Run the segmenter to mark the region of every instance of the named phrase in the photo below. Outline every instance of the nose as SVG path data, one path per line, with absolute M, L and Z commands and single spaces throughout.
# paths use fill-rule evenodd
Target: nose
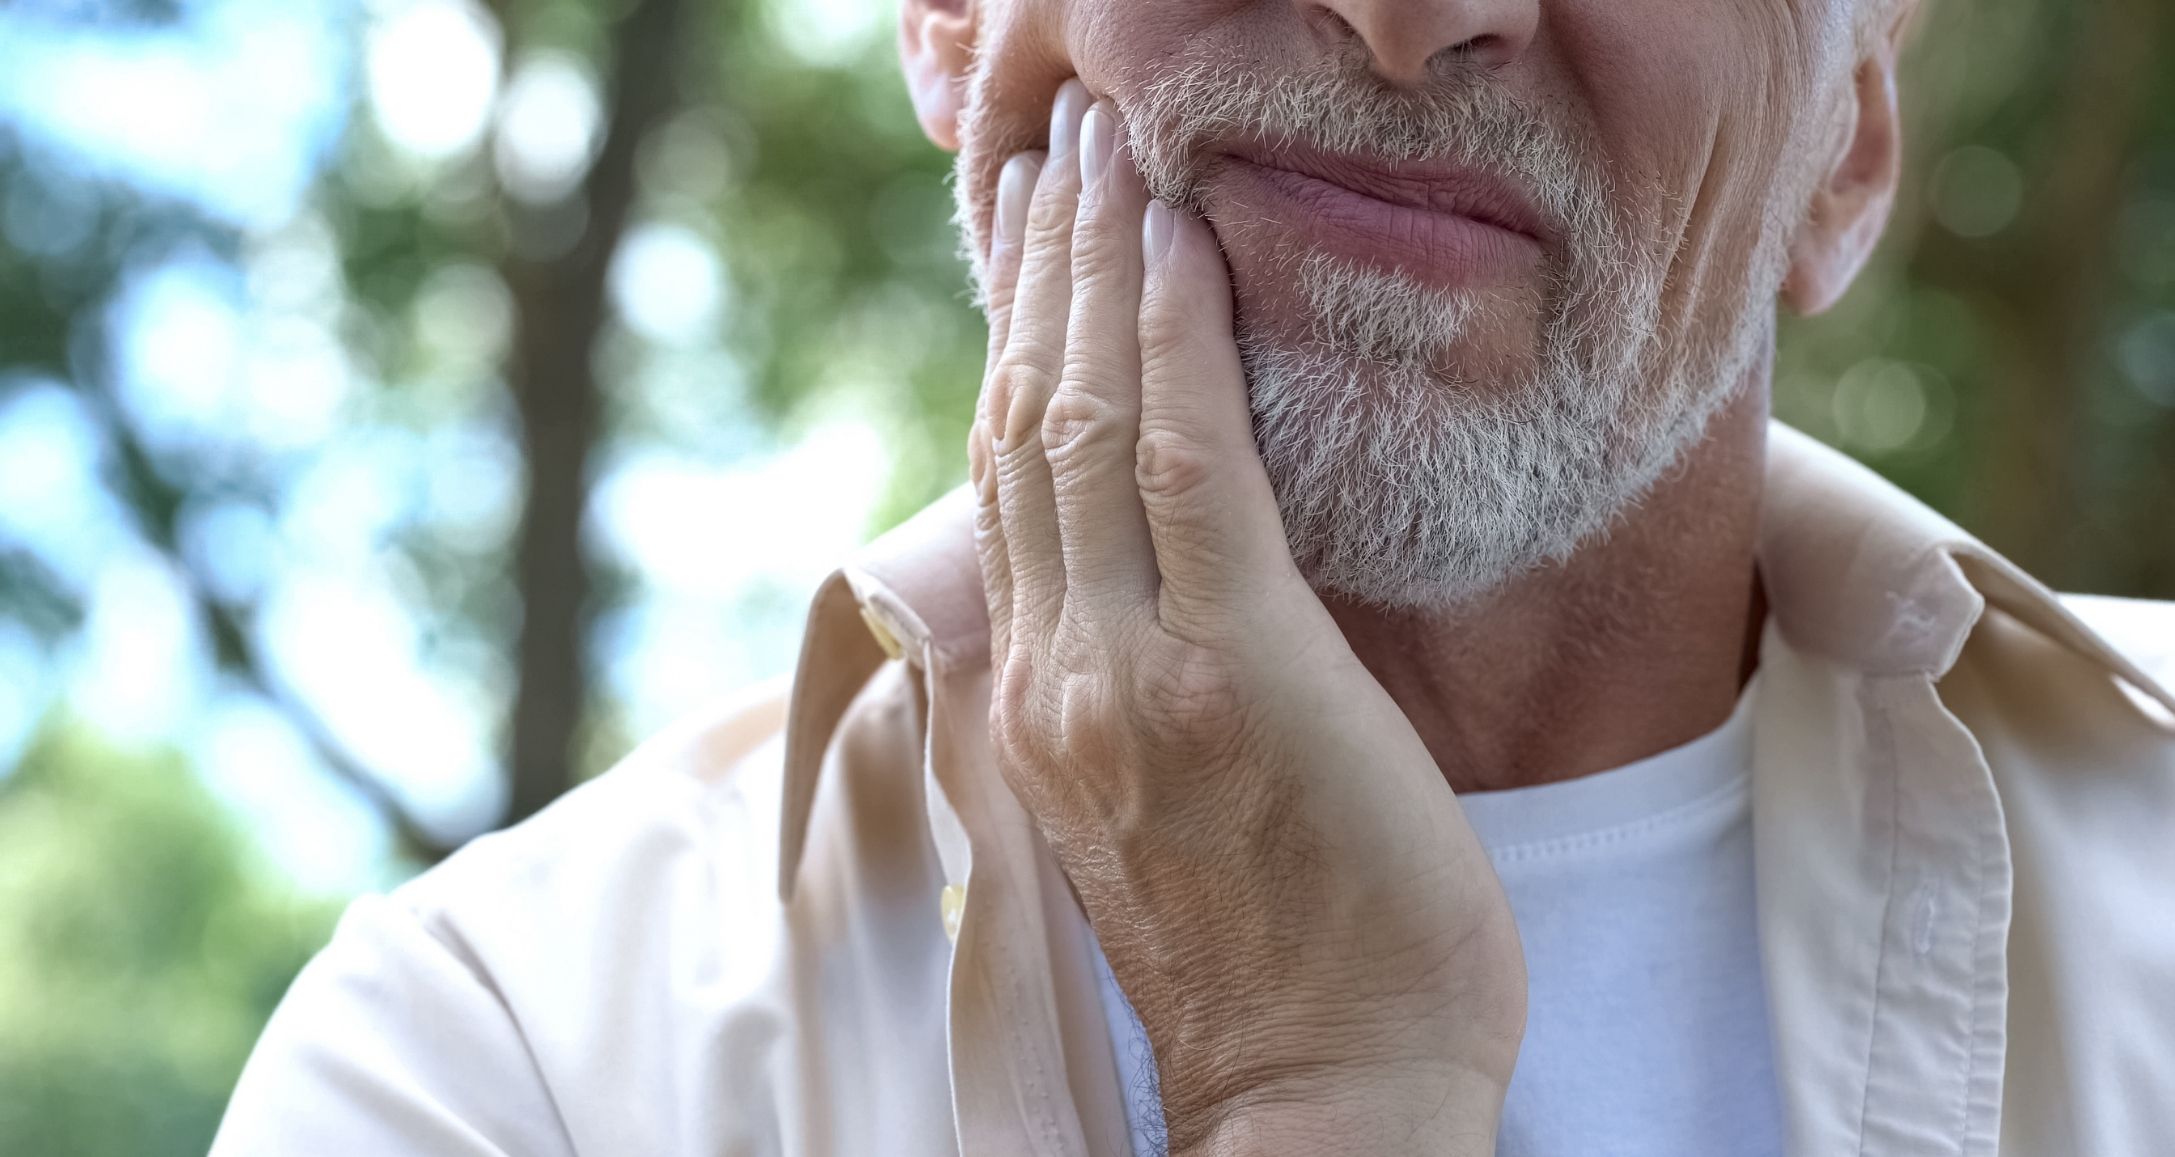
M 1432 63 L 1441 55 L 1494 69 L 1518 59 L 1529 47 L 1537 28 L 1539 0 L 1295 0 L 1317 34 L 1335 41 L 1357 37 L 1370 52 L 1376 73 L 1391 84 L 1410 87 L 1428 80 Z

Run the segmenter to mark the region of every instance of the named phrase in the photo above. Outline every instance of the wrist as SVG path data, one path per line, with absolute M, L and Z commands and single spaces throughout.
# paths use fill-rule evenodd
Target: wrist
M 1505 1081 L 1467 1068 L 1433 1072 L 1381 1071 L 1322 1074 L 1262 1087 L 1167 1121 L 1171 1157 L 1281 1157 L 1296 1152 L 1361 1152 L 1389 1157 L 1492 1157 L 1504 1098 Z

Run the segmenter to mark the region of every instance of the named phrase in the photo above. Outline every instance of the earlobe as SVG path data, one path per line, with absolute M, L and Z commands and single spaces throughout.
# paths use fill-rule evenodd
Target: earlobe
M 912 103 L 925 134 L 939 147 L 954 152 L 959 147 L 958 124 L 975 45 L 975 0 L 902 0 L 899 45 L 902 67 Z
M 1895 45 L 1891 39 L 1860 61 L 1853 76 L 1852 111 L 1833 164 L 1813 192 L 1807 211 L 1790 245 L 1788 273 L 1782 288 L 1783 303 L 1795 312 L 1809 315 L 1824 311 L 1843 295 L 1869 258 L 1885 228 L 1893 203 L 1901 171 L 1901 133 L 1895 82 Z

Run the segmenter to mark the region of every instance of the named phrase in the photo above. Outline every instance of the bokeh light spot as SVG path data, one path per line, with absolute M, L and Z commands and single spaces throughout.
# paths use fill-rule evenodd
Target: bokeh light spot
M 652 222 L 632 227 L 618 246 L 608 277 L 612 303 L 629 327 L 643 336 L 666 344 L 683 345 L 697 343 L 713 335 L 724 299 L 724 274 L 717 248 L 693 228 L 674 223 Z
M 559 199 L 573 190 L 592 162 L 601 137 L 602 110 L 595 80 L 578 60 L 560 52 L 529 53 L 520 59 L 500 101 L 494 158 L 501 183 L 510 194 L 526 202 L 541 203 Z
M 373 119 L 391 143 L 416 156 L 432 160 L 452 157 L 473 148 L 490 120 L 500 69 L 500 32 L 488 13 L 470 0 L 407 0 L 382 5 L 369 33 L 365 55 L 368 92 Z
M 1936 167 L 1931 182 L 1932 207 L 1936 220 L 1949 231 L 1965 238 L 1980 238 L 1998 233 L 2015 219 L 2021 208 L 2025 191 L 2021 171 L 2007 155 L 1985 146 L 1971 145 L 1952 150 Z
M 1838 381 L 1832 402 L 1835 426 L 1840 437 L 1852 448 L 1871 454 L 1890 454 L 1914 445 L 1925 431 L 1930 407 L 1926 388 L 1912 365 L 1877 358 L 1858 363 Z

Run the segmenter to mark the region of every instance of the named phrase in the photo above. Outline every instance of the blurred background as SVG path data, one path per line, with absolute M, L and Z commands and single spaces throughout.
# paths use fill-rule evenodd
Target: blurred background
M 0 4 L 0 1153 L 201 1154 L 261 1021 L 353 894 L 395 885 L 478 834 L 526 817 L 676 715 L 791 667 L 804 599 L 851 548 L 957 482 L 983 341 L 950 234 L 946 160 L 919 137 L 891 57 L 891 0 L 15 0 Z M 1939 0 L 1906 70 L 1911 174 L 1880 260 L 1833 315 L 1787 326 L 1776 385 L 1778 414 L 1870 463 L 2060 587 L 2175 598 L 2175 69 L 2175 12 L 2162 0 Z

